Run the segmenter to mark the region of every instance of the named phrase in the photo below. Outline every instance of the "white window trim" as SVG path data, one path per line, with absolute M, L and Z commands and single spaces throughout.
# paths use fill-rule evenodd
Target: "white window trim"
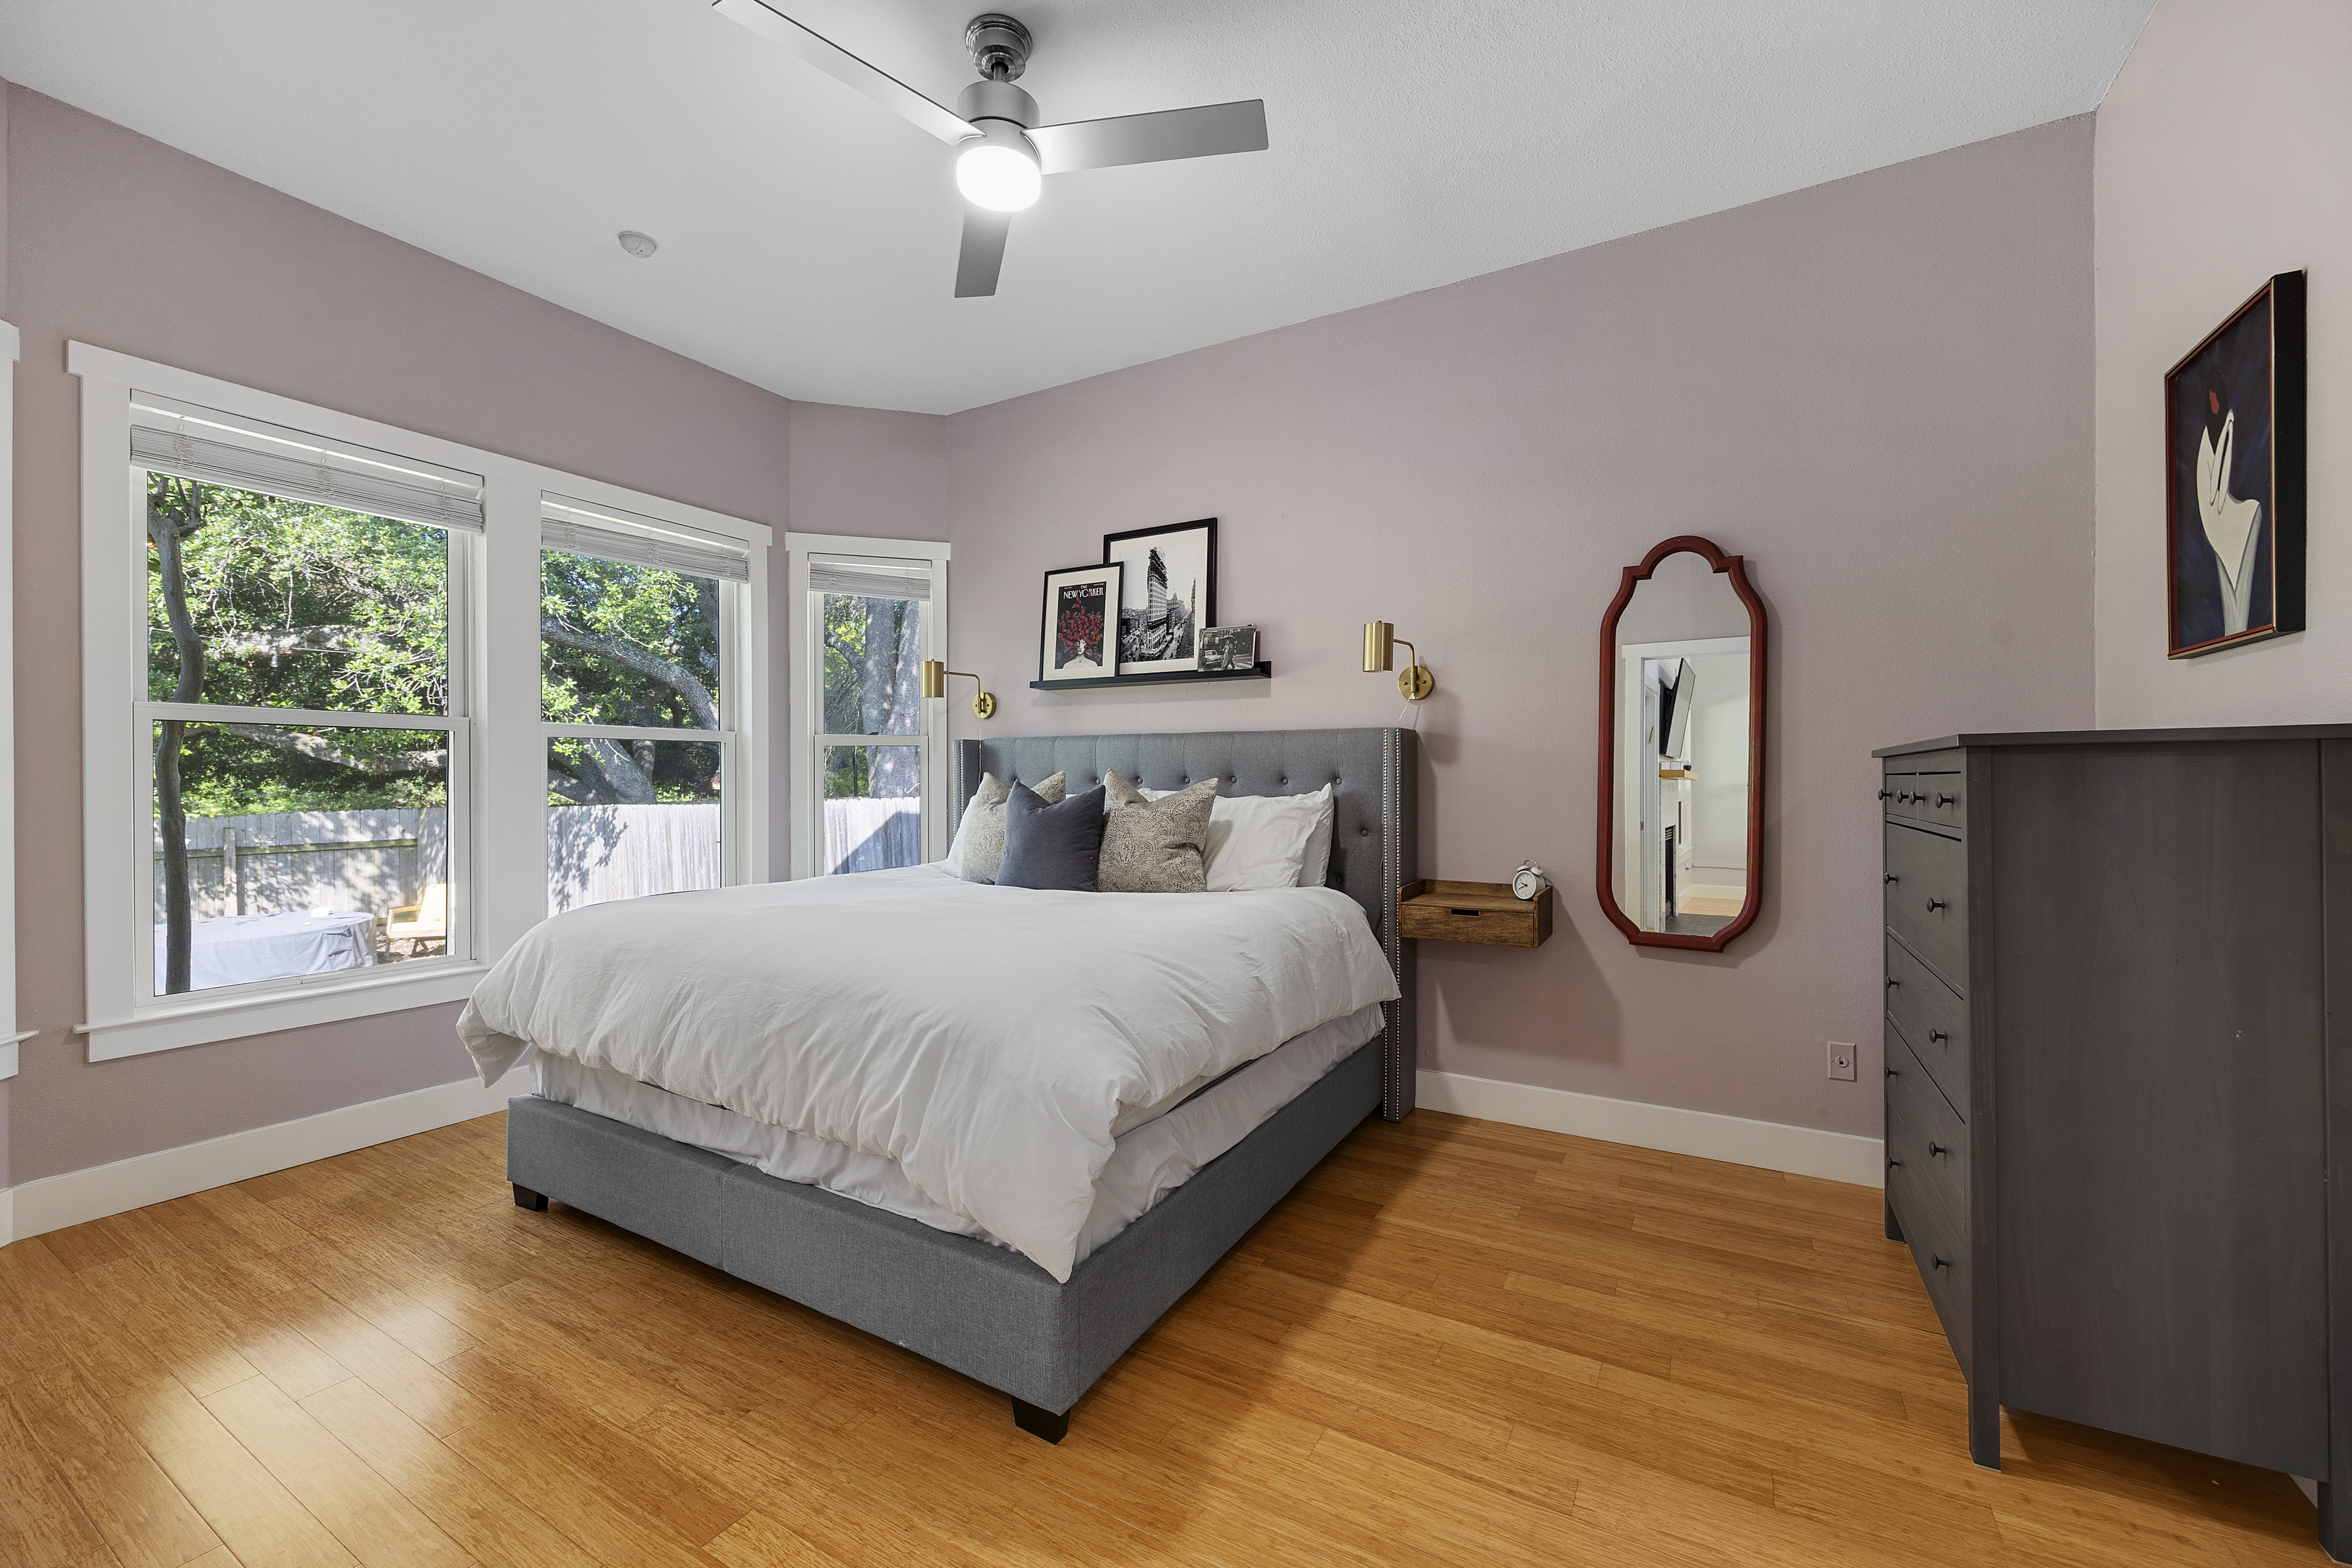
M 19 357 L 19 332 L 13 325 L 0 320 L 0 1081 L 14 1077 L 18 1070 L 19 1042 L 35 1031 L 16 1031 L 16 967 L 15 871 L 15 718 L 13 707 L 13 395 L 15 366 Z
M 793 655 L 790 755 L 792 770 L 791 875 L 795 881 L 816 874 L 823 841 L 823 794 L 815 772 L 822 738 L 815 730 L 824 712 L 821 619 L 808 612 L 811 555 L 858 556 L 930 563 L 930 598 L 923 620 L 921 657 L 948 660 L 950 546 L 946 542 L 791 532 L 786 535 Z M 946 699 L 921 700 L 920 737 L 925 749 L 920 798 L 924 862 L 936 862 L 947 855 L 948 721 Z
M 699 531 L 744 548 L 751 571 L 740 601 L 750 610 L 722 628 L 734 746 L 722 827 L 730 883 L 766 880 L 766 553 L 773 536 L 768 527 L 78 342 L 68 343 L 67 371 L 81 380 L 81 538 L 86 1024 L 92 1061 L 460 999 L 469 994 L 485 970 L 546 915 L 546 730 L 541 718 L 539 601 L 541 492 L 553 491 Z M 467 667 L 452 670 L 452 744 L 470 745 L 474 779 L 462 813 L 452 798 L 451 857 L 471 872 L 452 917 L 452 956 L 349 972 L 252 995 L 238 988 L 163 998 L 141 994 L 152 953 L 138 945 L 152 888 L 146 771 L 135 751 L 132 705 L 144 697 L 144 557 L 134 549 L 142 499 L 129 483 L 129 400 L 133 389 L 484 476 L 485 531 L 452 537 L 452 560 L 471 553 L 472 564 L 452 573 L 451 617 L 466 619 Z M 499 601 L 530 604 L 529 614 L 493 614 Z

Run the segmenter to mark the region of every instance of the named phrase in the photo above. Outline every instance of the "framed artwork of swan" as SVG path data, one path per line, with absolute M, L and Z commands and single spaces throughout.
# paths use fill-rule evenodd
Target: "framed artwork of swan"
M 2190 657 L 2305 629 L 2305 273 L 2275 275 L 2170 371 L 2166 377 L 2168 497 L 2167 539 L 2168 657 Z

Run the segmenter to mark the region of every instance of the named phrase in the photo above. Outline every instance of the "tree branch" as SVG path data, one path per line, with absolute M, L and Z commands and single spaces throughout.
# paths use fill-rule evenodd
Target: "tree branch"
M 372 776 L 389 777 L 433 771 L 446 766 L 448 754 L 446 748 L 381 753 L 355 752 L 310 734 L 272 726 L 236 724 L 221 724 L 221 730 L 270 747 Z
M 682 666 L 624 640 L 574 627 L 553 616 L 542 616 L 542 634 L 548 641 L 614 661 L 675 691 L 686 704 L 700 728 L 716 729 L 719 727 L 716 706 L 706 685 Z
M 550 792 L 578 804 L 595 804 L 596 791 L 593 787 L 554 768 L 548 769 L 548 786 Z
M 151 490 L 148 511 L 148 533 L 156 553 L 166 616 L 179 666 L 177 682 L 170 700 L 181 703 L 200 702 L 205 658 L 202 636 L 194 627 L 188 607 L 186 578 L 181 553 L 181 541 L 204 521 L 201 487 L 184 481 L 166 481 L 162 491 L 177 498 L 176 507 L 158 504 L 155 492 Z
M 164 975 L 160 977 L 164 993 L 176 994 L 190 990 L 194 916 L 187 852 L 182 757 L 186 730 L 185 721 L 167 720 L 158 726 L 153 773 L 158 824 L 163 849 L 165 936 Z M 203 643 L 188 610 L 182 542 L 205 522 L 202 487 L 189 482 L 164 480 L 150 488 L 146 528 L 156 554 L 160 583 L 179 668 L 172 700 L 187 704 L 200 701 L 205 666 Z

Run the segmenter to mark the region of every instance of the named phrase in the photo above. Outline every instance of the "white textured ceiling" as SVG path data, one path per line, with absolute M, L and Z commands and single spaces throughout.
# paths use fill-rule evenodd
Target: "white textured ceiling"
M 0 75 L 784 395 L 824 402 L 947 413 L 1566 251 L 2093 109 L 2155 4 L 2150 0 L 1011 0 L 1036 39 L 1024 86 L 1054 121 L 1255 97 L 1267 101 L 1269 152 L 1056 176 L 1014 226 L 996 298 L 950 298 L 961 211 L 948 148 L 692 0 L 8 0 L 0 8 Z M 971 76 L 961 34 L 982 0 L 782 0 L 787 13 L 947 104 Z M 614 241 L 624 226 L 656 235 L 660 255 L 635 262 Z

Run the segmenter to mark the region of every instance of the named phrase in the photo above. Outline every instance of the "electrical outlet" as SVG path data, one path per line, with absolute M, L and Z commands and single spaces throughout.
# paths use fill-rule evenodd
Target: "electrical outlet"
M 1857 1081 L 1856 1051 L 1854 1045 L 1846 1042 L 1828 1041 L 1827 1046 L 1827 1075 L 1830 1080 L 1851 1082 Z

